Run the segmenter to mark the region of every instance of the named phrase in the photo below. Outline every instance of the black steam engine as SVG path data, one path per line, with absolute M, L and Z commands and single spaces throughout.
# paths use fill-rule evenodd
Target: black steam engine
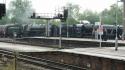
M 19 38 L 23 37 L 27 37 L 42 36 L 46 36 L 46 31 L 47 33 L 46 26 L 45 24 L 30 24 L 24 25 L 12 24 L 10 25 L 0 25 L 0 37 L 11 37 L 11 38 L 15 36 Z M 88 24 L 75 24 L 67 26 L 66 24 L 62 24 L 62 28 L 61 26 L 62 32 L 62 37 L 67 37 L 67 30 L 68 32 L 68 37 L 77 38 L 94 38 L 96 34 L 97 30 L 99 26 L 98 25 Z M 103 31 L 104 29 L 103 33 L 102 38 L 105 38 L 105 40 L 110 39 L 115 39 L 116 33 L 116 26 L 112 25 L 103 25 Z M 59 26 L 57 25 L 49 25 L 49 30 L 48 30 L 50 38 L 51 37 L 59 37 Z M 120 40 L 121 38 L 122 33 L 123 29 L 122 31 L 122 26 L 118 26 L 117 29 L 117 35 Z

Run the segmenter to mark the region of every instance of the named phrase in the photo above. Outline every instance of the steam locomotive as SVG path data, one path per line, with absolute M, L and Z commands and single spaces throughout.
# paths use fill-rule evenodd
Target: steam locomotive
M 9 37 L 11 38 L 16 37 L 20 38 L 23 37 L 27 37 L 42 36 L 58 37 L 59 37 L 59 26 L 57 25 L 52 25 L 52 24 L 47 27 L 46 24 L 27 24 L 23 25 L 15 24 L 10 24 L 6 25 L 0 25 L 0 37 Z M 62 24 L 61 30 L 62 28 L 62 34 L 61 32 L 62 37 L 66 37 L 69 36 L 67 37 L 78 38 L 95 38 L 95 35 L 98 34 L 97 31 L 99 27 L 99 25 L 89 24 L 77 24 L 69 25 L 67 26 L 66 24 Z M 117 30 L 116 31 L 116 26 L 112 25 L 103 25 L 103 33 L 102 38 L 104 38 L 104 40 L 111 39 L 115 39 L 116 35 L 116 33 L 117 31 L 117 35 L 120 40 L 121 38 L 121 36 L 123 31 L 123 27 L 121 26 L 117 26 Z

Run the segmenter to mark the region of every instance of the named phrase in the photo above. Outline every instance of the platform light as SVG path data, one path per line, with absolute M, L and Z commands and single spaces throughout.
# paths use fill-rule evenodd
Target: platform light
M 115 51 L 119 50 L 118 49 L 118 40 L 117 33 L 118 29 L 117 31 L 118 27 L 117 25 L 118 23 L 118 12 L 117 14 L 118 10 L 118 2 L 121 2 L 118 0 L 117 1 L 116 6 L 117 4 L 116 8 L 117 6 L 116 10 L 116 14 L 115 12 L 116 16 L 116 20 L 115 18 L 116 22 L 115 20 L 116 25 L 115 23 L 116 27 L 116 32 L 115 45 Z M 121 0 L 121 1 L 122 1 L 123 0 Z

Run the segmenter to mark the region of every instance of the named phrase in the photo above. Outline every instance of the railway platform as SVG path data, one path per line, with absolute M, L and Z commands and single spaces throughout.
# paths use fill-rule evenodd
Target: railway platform
M 70 38 L 62 37 L 62 40 L 69 40 L 73 41 L 71 40 L 76 41 L 89 41 L 96 42 L 100 42 L 100 40 L 99 39 L 95 39 L 83 38 Z M 23 37 L 25 38 L 38 39 L 52 39 L 57 40 L 61 38 L 58 37 Z M 111 43 L 115 43 L 115 40 L 109 40 L 105 41 L 101 41 L 104 42 Z M 120 44 L 124 44 L 125 42 L 125 40 L 118 40 L 119 45 Z
M 125 47 L 123 46 L 119 47 L 117 52 L 116 50 L 115 52 L 115 48 L 113 47 L 100 47 L 102 48 L 98 47 L 84 48 L 79 48 L 63 49 L 58 49 L 45 47 L 35 46 L 23 45 L 19 44 L 5 43 L 0 42 L 0 49 L 10 50 L 13 51 L 17 51 L 21 53 L 22 54 L 23 54 L 37 58 L 40 58 L 50 60 L 54 62 L 62 63 L 72 65 L 83 68 L 86 68 L 86 70 L 125 70 Z
M 100 40 L 95 39 L 81 38 L 68 38 L 62 37 L 62 46 L 66 47 L 64 46 L 69 47 L 95 47 L 99 46 L 100 42 Z M 50 45 L 54 45 L 55 46 L 56 45 L 57 47 L 59 43 L 59 39 L 61 38 L 57 37 L 25 37 L 23 38 L 26 42 L 26 40 L 31 42 L 31 41 L 39 43 L 43 43 L 42 42 L 49 45 L 50 43 Z M 102 43 L 102 47 L 114 47 L 115 45 L 115 40 L 108 40 L 106 41 L 101 41 Z M 124 46 L 125 45 L 125 41 L 121 40 L 118 40 L 118 45 L 120 46 Z
M 40 52 L 51 51 L 55 51 L 55 49 L 54 48 L 50 48 L 37 46 L 26 45 L 13 43 L 8 43 L 0 42 L 0 49 L 10 50 L 11 51 L 24 52 Z
M 119 47 L 117 52 L 116 50 L 115 52 L 115 47 L 101 47 L 103 48 L 97 47 L 99 48 L 80 48 L 68 49 L 64 49 L 60 51 L 70 53 L 81 54 L 86 55 L 99 57 L 113 59 L 125 61 L 125 47 Z

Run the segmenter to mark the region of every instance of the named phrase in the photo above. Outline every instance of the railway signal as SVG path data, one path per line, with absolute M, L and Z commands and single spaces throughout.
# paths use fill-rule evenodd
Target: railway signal
M 34 11 L 31 17 L 31 18 L 35 18 L 36 17 L 36 13 Z
M 64 9 L 63 13 L 64 11 L 63 16 L 63 21 L 65 22 L 67 20 L 68 14 L 68 9 Z
M 2 3 L 0 5 L 0 20 L 4 15 L 5 17 L 6 11 L 6 5 Z
M 60 14 L 59 15 L 59 19 L 60 17 L 61 22 L 66 22 L 68 15 L 68 9 L 64 9 L 63 14 L 64 15 Z
M 35 19 L 50 19 L 48 20 L 53 19 L 60 19 L 62 23 L 63 22 L 66 22 L 68 15 L 68 9 L 64 9 L 63 12 L 63 14 L 59 13 L 58 12 L 57 16 L 51 17 L 46 17 L 36 16 L 36 13 L 34 11 L 30 18 Z

